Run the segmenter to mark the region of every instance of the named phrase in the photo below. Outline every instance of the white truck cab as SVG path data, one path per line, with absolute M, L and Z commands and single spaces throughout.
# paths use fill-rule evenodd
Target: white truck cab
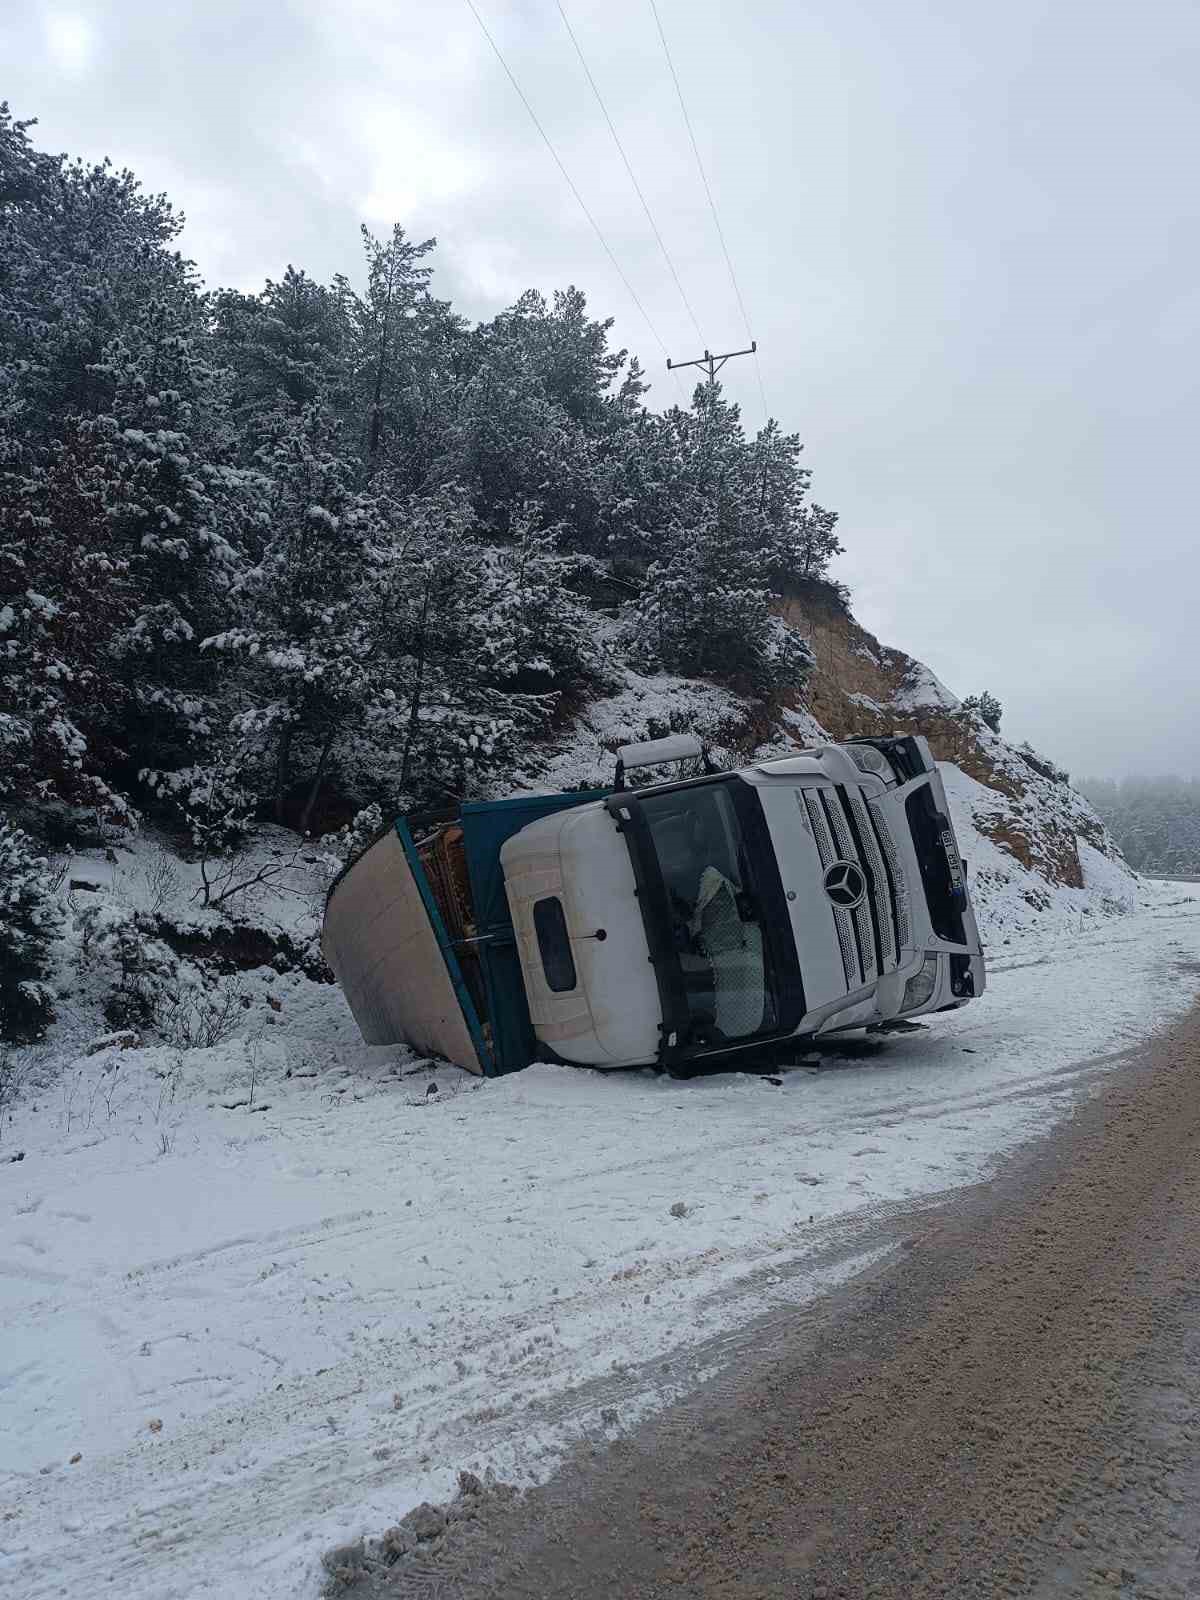
M 535 820 L 505 841 L 499 854 L 530 1016 L 538 1042 L 564 1061 L 612 1068 L 656 1063 L 681 1073 L 791 1035 L 816 1036 L 958 1007 L 984 992 L 985 970 L 979 935 L 940 777 L 924 738 L 909 736 L 829 745 L 730 772 L 618 792 Z

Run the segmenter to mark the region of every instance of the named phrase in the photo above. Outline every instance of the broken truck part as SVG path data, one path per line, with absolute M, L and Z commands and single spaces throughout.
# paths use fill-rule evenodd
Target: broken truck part
M 959 1007 L 984 992 L 985 969 L 978 931 L 940 776 L 923 737 L 901 736 L 832 744 L 725 773 L 713 771 L 696 740 L 676 737 L 621 749 L 613 789 L 464 804 L 454 819 L 423 827 L 419 818 L 401 818 L 338 875 L 326 903 L 322 946 L 368 1044 L 403 1043 L 490 1076 L 546 1059 L 596 1067 L 660 1066 L 680 1075 L 733 1060 L 785 1039 L 813 1037 Z M 626 789 L 630 769 L 702 759 L 703 775 Z

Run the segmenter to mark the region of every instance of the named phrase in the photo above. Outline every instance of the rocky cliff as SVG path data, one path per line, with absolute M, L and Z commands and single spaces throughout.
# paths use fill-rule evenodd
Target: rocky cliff
M 1097 813 L 1056 764 L 1026 746 L 1016 746 L 961 709 L 960 701 L 919 661 L 880 642 L 821 589 L 783 602 L 783 616 L 810 644 L 816 663 L 802 698 L 803 709 L 833 738 L 896 732 L 923 734 L 941 763 L 959 837 L 970 863 L 974 894 L 984 923 L 994 934 L 1052 913 L 1075 918 L 1118 913 L 1142 901 L 1147 891 L 1125 862 Z

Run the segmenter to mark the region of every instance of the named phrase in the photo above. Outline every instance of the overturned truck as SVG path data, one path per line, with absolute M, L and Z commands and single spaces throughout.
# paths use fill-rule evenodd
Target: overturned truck
M 464 804 L 451 820 L 399 819 L 341 872 L 327 897 L 322 944 L 367 1043 L 404 1043 L 487 1076 L 511 1071 L 540 1059 L 604 1068 L 655 1064 L 681 1077 L 784 1041 L 870 1027 L 962 1006 L 983 992 L 985 975 L 979 935 L 940 776 L 923 737 L 852 739 L 729 772 L 714 771 L 696 740 L 681 736 L 619 750 L 613 788 Z M 704 767 L 699 775 L 627 788 L 630 770 L 686 761 Z

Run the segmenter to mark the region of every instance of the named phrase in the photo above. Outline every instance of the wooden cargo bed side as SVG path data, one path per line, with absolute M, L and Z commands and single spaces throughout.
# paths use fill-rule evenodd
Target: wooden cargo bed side
M 417 1050 L 441 1056 L 477 1074 L 489 1069 L 476 1009 L 465 984 L 430 883 L 403 821 L 375 842 L 337 880 L 327 902 L 322 938 L 323 954 L 341 984 L 364 1039 L 371 1044 L 405 1043 Z

